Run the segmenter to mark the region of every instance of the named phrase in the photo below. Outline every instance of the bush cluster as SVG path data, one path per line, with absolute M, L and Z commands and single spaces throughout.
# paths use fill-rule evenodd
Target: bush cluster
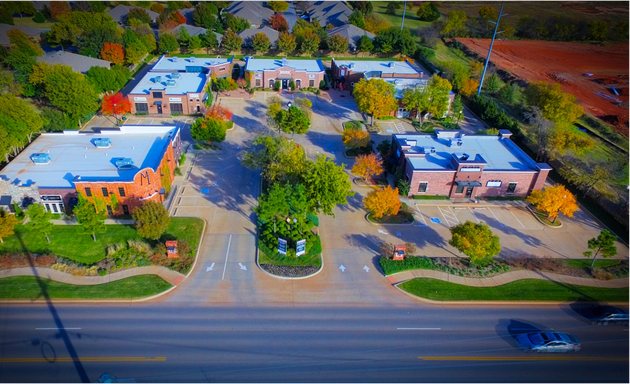
M 295 256 L 295 247 L 298 240 L 306 239 L 306 254 L 317 254 L 321 253 L 321 244 L 318 240 L 318 236 L 314 234 L 311 230 L 315 225 L 312 221 L 306 218 L 298 218 L 297 225 L 289 224 L 284 221 L 276 221 L 276 232 L 274 235 L 274 224 L 272 220 L 261 224 L 259 239 L 268 250 L 275 253 L 277 252 L 278 238 L 282 238 L 287 240 L 287 256 Z M 299 232 L 301 227 L 302 234 Z
M 497 103 L 492 100 L 482 96 L 476 95 L 470 98 L 470 108 L 483 120 L 489 124 L 489 125 L 498 129 L 507 129 L 516 134 L 519 130 L 518 123 L 507 115 L 504 111 L 500 109 Z
M 53 255 L 33 255 L 31 256 L 19 253 L 8 253 L 0 256 L 0 269 L 6 269 L 24 267 L 30 267 L 31 263 L 37 267 L 50 267 L 56 263 L 57 263 L 57 257 Z M 29 257 L 32 260 L 29 263 Z

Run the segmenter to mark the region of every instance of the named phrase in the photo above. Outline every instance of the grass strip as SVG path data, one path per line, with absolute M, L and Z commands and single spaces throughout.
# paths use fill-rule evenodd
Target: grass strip
M 495 287 L 472 287 L 429 278 L 417 278 L 398 285 L 398 287 L 411 294 L 427 299 L 439 301 L 580 301 L 606 301 L 627 302 L 629 298 L 629 288 L 605 288 L 581 286 L 545 280 L 529 279 L 520 280 Z
M 104 284 L 87 286 L 66 284 L 47 279 L 40 279 L 51 299 L 131 299 L 151 296 L 162 292 L 172 287 L 172 285 L 156 275 L 140 275 Z M 0 299 L 38 299 L 43 298 L 40 286 L 36 278 L 32 276 L 20 276 L 0 279 Z
M 284 256 L 275 251 L 273 252 L 266 247 L 260 239 L 258 243 L 259 249 L 259 264 L 269 264 L 279 266 L 305 266 L 320 267 L 322 263 L 321 254 L 321 240 L 318 236 L 317 243 L 313 246 L 316 252 L 312 253 L 310 252 L 299 257 L 290 257 Z

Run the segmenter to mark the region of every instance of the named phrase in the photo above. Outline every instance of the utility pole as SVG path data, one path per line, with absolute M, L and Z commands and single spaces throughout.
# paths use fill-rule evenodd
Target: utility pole
M 404 6 L 402 18 L 401 27 L 401 32 L 403 29 L 405 16 L 406 8 L 407 1 L 405 1 Z
M 491 23 L 495 24 L 495 27 L 489 50 L 484 67 L 484 68 L 480 82 L 477 95 L 481 95 L 480 94 L 485 76 L 490 57 L 493 45 L 496 35 L 504 32 L 506 31 L 497 32 L 498 26 L 499 26 L 499 22 L 502 16 L 507 16 L 508 14 L 503 15 L 502 12 L 503 6 L 504 4 L 502 2 L 498 18 L 496 22 L 488 21 Z

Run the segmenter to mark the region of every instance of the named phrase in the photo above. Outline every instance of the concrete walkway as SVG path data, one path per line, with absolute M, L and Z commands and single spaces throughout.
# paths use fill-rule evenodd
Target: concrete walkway
M 145 275 L 156 275 L 175 286 L 183 280 L 185 276 L 177 272 L 161 266 L 147 266 L 128 269 L 102 276 L 76 276 L 50 268 L 40 267 L 31 268 L 31 267 L 16 268 L 0 270 L 0 278 L 20 276 L 36 276 L 63 283 L 75 285 L 94 285 L 103 284 L 123 279 L 134 276 Z
M 629 278 L 625 278 L 609 280 L 600 280 L 592 278 L 588 278 L 576 277 L 548 272 L 540 272 L 528 270 L 517 270 L 504 273 L 488 278 L 468 278 L 454 275 L 440 271 L 420 269 L 416 269 L 397 273 L 387 276 L 392 285 L 400 283 L 416 278 L 433 278 L 457 284 L 478 287 L 490 287 L 502 285 L 515 281 L 525 279 L 534 279 L 547 280 L 576 285 L 605 288 L 622 288 L 629 287 Z
M 107 225 L 131 225 L 135 224 L 135 221 L 131 219 L 126 219 L 108 218 L 103 222 Z M 53 219 L 49 221 L 55 225 L 79 225 L 75 217 L 68 219 Z M 28 219 L 24 222 L 28 222 Z

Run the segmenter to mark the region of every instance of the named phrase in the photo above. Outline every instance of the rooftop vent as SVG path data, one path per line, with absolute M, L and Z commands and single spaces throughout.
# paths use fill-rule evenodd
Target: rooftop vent
M 195 57 L 190 57 L 189 61 L 192 63 L 196 62 L 195 61 Z
M 98 148 L 109 148 L 111 145 L 111 140 L 108 138 L 98 138 L 94 140 L 94 145 Z
M 161 76 L 157 76 L 154 78 L 154 82 L 156 83 L 160 83 L 162 81 L 162 77 Z
M 172 62 L 178 62 L 178 58 L 179 57 L 175 56 L 172 58 Z
M 450 141 L 450 145 L 451 147 L 458 146 L 458 147 L 463 145 L 463 140 L 460 138 L 451 138 Z
M 133 162 L 131 158 L 118 158 L 115 163 L 118 169 L 129 169 L 133 168 Z
M 354 68 L 355 64 L 353 63 L 349 63 L 348 67 L 351 69 Z
M 393 68 L 395 64 L 394 62 L 389 62 L 388 65 L 388 67 Z
M 166 81 L 166 86 L 169 87 L 174 87 L 176 84 L 176 80 L 175 80 L 170 79 Z
M 403 82 L 403 80 L 401 79 L 395 79 L 394 82 L 394 84 L 401 85 Z
M 466 161 L 468 160 L 470 156 L 469 155 L 465 153 L 458 152 L 453 154 L 459 161 Z
M 171 79 L 178 79 L 182 76 L 178 73 L 172 73 L 170 76 Z
M 417 142 L 416 140 L 405 140 L 407 146 L 416 146 Z
M 287 65 L 287 59 L 286 57 L 282 59 L 282 65 L 283 67 Z
M 31 156 L 31 160 L 36 164 L 48 164 L 50 161 L 51 160 L 49 155 L 46 153 L 36 153 Z
M 425 154 L 434 154 L 436 153 L 436 149 L 435 147 L 425 146 L 423 149 Z

